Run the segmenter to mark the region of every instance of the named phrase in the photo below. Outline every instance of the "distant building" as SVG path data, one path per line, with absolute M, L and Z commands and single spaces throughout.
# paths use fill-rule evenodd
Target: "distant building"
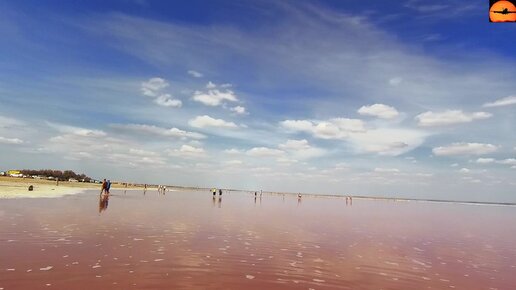
M 21 171 L 17 170 L 9 170 L 8 172 L 7 170 L 7 175 L 13 177 L 23 177 L 23 173 L 22 175 Z
M 71 178 L 67 181 L 72 182 L 78 182 L 78 180 L 76 179 Z

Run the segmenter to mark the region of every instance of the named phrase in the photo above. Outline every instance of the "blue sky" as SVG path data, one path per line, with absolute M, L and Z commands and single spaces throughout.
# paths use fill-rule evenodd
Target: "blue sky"
M 284 191 L 486 200 L 516 201 L 516 129 L 516 81 L 516 50 L 509 39 L 516 37 L 516 25 L 488 23 L 487 3 L 476 1 L 465 4 L 461 1 L 303 1 L 122 1 L 2 2 L 0 9 L 0 167 L 5 168 L 51 168 L 72 169 L 99 178 L 103 177 L 140 182 Z

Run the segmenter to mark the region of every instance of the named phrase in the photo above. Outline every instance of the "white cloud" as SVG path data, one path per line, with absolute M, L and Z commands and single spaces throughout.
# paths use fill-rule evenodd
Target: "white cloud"
M 449 166 L 453 167 L 457 167 L 460 165 L 458 163 L 454 163 Z
M 338 118 L 334 118 L 326 121 L 293 120 L 285 120 L 280 123 L 281 126 L 291 131 L 297 131 L 311 133 L 314 137 L 324 139 L 344 139 L 348 137 L 351 132 L 365 132 L 365 126 L 363 121 L 358 119 Z
M 236 114 L 243 115 L 247 114 L 245 107 L 241 106 L 238 106 L 230 108 L 230 110 L 236 113 Z
M 321 156 L 326 154 L 326 151 L 320 148 L 313 147 L 309 145 L 307 139 L 297 140 L 290 140 L 290 139 L 286 142 L 277 146 L 283 150 L 288 151 L 294 159 L 299 160 L 307 159 Z
M 300 131 L 313 133 L 312 132 L 314 126 L 312 122 L 307 120 L 285 120 L 280 123 L 281 125 L 282 126 L 290 130 L 295 131 Z
M 354 147 L 357 152 L 364 152 L 377 153 L 383 155 L 390 155 L 395 156 L 410 151 L 423 143 L 426 133 L 415 130 L 383 128 L 367 130 L 363 121 L 358 119 L 335 118 L 327 121 L 289 120 L 282 121 L 280 125 L 290 131 L 295 131 L 311 133 L 315 138 L 344 140 L 350 142 Z
M 21 121 L 13 118 L 5 117 L 0 115 L 0 128 L 9 128 L 17 126 L 21 126 L 25 123 Z
M 52 128 L 62 133 L 72 134 L 74 135 L 86 137 L 100 137 L 107 136 L 105 132 L 101 130 L 97 130 L 78 127 L 60 124 L 50 122 L 46 122 L 47 125 Z
M 142 165 L 166 165 L 166 160 L 158 153 L 149 151 L 141 148 L 141 145 L 128 140 L 119 139 L 106 134 L 74 134 L 77 132 L 69 129 L 70 126 L 60 126 L 66 129 L 61 131 L 69 131 L 64 134 L 52 137 L 47 142 L 43 143 L 40 151 L 47 153 L 54 153 L 68 160 L 82 160 L 86 159 L 104 162 L 110 166 L 119 166 L 120 168 L 135 167 Z
M 280 164 L 288 166 L 300 162 L 297 160 L 292 158 L 288 158 L 288 157 L 283 156 L 276 159 L 276 162 L 280 163 Z
M 167 83 L 164 79 L 157 77 L 153 77 L 155 78 L 152 78 L 147 81 L 141 83 L 141 90 L 143 95 L 151 97 L 157 97 L 160 91 L 165 88 L 169 86 L 168 81 Z
M 298 140 L 292 140 L 290 138 L 287 142 L 278 146 L 280 149 L 287 150 L 297 150 L 308 149 L 311 147 L 306 139 Z
M 416 175 L 414 176 L 423 177 L 431 177 L 435 175 L 432 173 L 417 173 L 413 175 Z
M 399 77 L 394 77 L 396 78 L 392 78 L 389 80 L 389 84 L 392 86 L 398 86 L 403 80 L 403 78 Z
M 484 104 L 483 107 L 495 107 L 512 105 L 516 104 L 516 96 L 510 96 L 500 99 L 497 100 L 493 102 L 487 103 Z
M 13 145 L 19 144 L 23 144 L 24 142 L 23 140 L 16 138 L 8 138 L 0 136 L 0 144 L 15 144 Z
M 162 136 L 167 137 L 185 138 L 198 139 L 202 139 L 206 137 L 205 135 L 199 133 L 186 131 L 176 128 L 165 128 L 152 125 L 138 124 L 114 124 L 110 126 L 117 129 L 130 131 L 138 133 L 150 134 Z
M 285 152 L 281 150 L 271 148 L 263 147 L 254 147 L 246 152 L 247 155 L 255 157 L 275 157 L 283 155 Z
M 197 116 L 196 118 L 192 119 L 188 122 L 190 126 L 198 128 L 212 127 L 231 128 L 236 128 L 238 127 L 235 123 L 226 121 L 221 119 L 216 119 L 211 117 L 207 115 L 202 115 L 204 116 Z
M 240 160 L 228 160 L 230 161 L 226 161 L 225 164 L 228 165 L 240 165 L 244 163 Z
M 357 152 L 376 153 L 380 155 L 396 156 L 412 150 L 422 144 L 426 136 L 426 133 L 415 130 L 407 129 L 402 129 L 378 128 L 380 129 L 369 130 L 362 133 L 354 133 L 349 135 L 349 141 L 353 146 Z
M 516 159 L 514 158 L 509 158 L 507 159 L 499 160 L 496 162 L 500 164 L 511 165 L 516 165 Z
M 460 143 L 454 143 L 450 145 L 437 147 L 432 150 L 435 155 L 440 156 L 463 155 L 482 155 L 492 153 L 498 150 L 498 146 L 490 144 L 478 143 L 466 143 L 462 142 Z
M 182 101 L 180 100 L 174 99 L 168 94 L 164 94 L 159 96 L 153 101 L 157 104 L 161 106 L 168 107 L 174 107 L 178 108 L 182 106 Z
M 294 159 L 299 160 L 303 160 L 322 156 L 327 154 L 327 151 L 323 149 L 314 147 L 310 147 L 310 148 L 291 151 L 290 153 Z
M 478 158 L 476 161 L 476 163 L 483 164 L 487 164 L 495 162 L 495 159 L 491 158 Z
M 194 100 L 208 106 L 217 106 L 221 105 L 224 100 L 232 102 L 237 102 L 238 98 L 233 91 L 229 90 L 222 91 L 217 89 L 210 89 L 206 92 L 198 91 L 194 92 L 193 99 Z
M 400 172 L 399 169 L 393 168 L 374 168 L 374 172 L 381 173 L 396 173 Z
M 160 155 L 155 152 L 141 149 L 130 148 L 129 151 L 130 154 L 136 155 L 144 157 L 152 157 Z
M 467 168 L 462 168 L 458 171 L 461 173 L 469 173 L 471 170 Z
M 373 116 L 384 119 L 391 119 L 396 118 L 399 114 L 399 113 L 394 107 L 382 104 L 372 104 L 374 105 L 366 106 L 362 106 L 357 112 L 362 115 Z
M 204 77 L 203 76 L 203 74 L 197 71 L 193 70 L 188 70 L 187 73 L 193 77 L 198 78 Z
M 205 150 L 202 148 L 193 146 L 185 144 L 178 149 L 169 150 L 165 151 L 171 156 L 184 157 L 190 158 L 189 157 L 197 158 L 198 157 L 204 157 L 205 155 Z
M 443 112 L 435 112 L 429 111 L 418 115 L 414 118 L 418 121 L 418 125 L 423 127 L 442 126 L 471 122 L 475 120 L 478 120 L 490 118 L 492 114 L 485 112 L 481 112 L 465 113 L 460 110 L 447 110 Z
M 243 152 L 237 149 L 233 148 L 229 149 L 227 149 L 223 151 L 224 153 L 228 154 L 232 154 L 234 155 L 243 153 Z
M 210 81 L 209 81 L 206 86 L 207 89 L 213 89 L 217 87 L 218 86 L 214 83 Z
M 157 105 L 167 107 L 173 107 L 178 108 L 182 106 L 182 101 L 175 99 L 169 94 L 164 94 L 160 92 L 164 89 L 169 86 L 169 83 L 165 80 L 156 76 L 155 78 L 152 78 L 145 82 L 142 82 L 141 87 L 142 94 L 149 97 L 152 97 Z

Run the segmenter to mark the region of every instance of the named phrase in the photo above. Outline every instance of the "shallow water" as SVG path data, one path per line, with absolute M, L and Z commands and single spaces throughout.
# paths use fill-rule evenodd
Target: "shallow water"
M 268 195 L 256 199 L 247 193 L 224 193 L 222 199 L 214 198 L 207 192 L 169 192 L 163 196 L 156 192 L 114 191 L 108 200 L 99 200 L 98 194 L 91 192 L 54 199 L 28 199 L 0 200 L 0 290 L 17 289 L 360 289 L 515 289 L 516 278 L 516 207 L 363 200 L 354 199 L 352 205 L 341 198 L 305 197 L 300 201 L 294 196 Z

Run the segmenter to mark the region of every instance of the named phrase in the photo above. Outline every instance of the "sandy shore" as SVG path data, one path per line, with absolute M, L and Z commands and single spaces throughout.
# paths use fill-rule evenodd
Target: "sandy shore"
M 76 194 L 84 191 L 85 189 L 73 187 L 65 186 L 59 186 L 43 184 L 37 184 L 33 185 L 33 191 L 28 191 L 29 181 L 27 184 L 21 183 L 8 183 L 2 182 L 0 185 L 0 198 L 45 198 L 60 197 L 69 194 Z
M 82 193 L 87 190 L 92 190 L 100 192 L 101 184 L 60 181 L 58 186 L 55 181 L 39 179 L 25 178 L 17 178 L 0 176 L 0 199 L 5 198 L 50 198 L 61 197 L 65 195 Z M 132 190 L 141 191 L 145 190 L 143 186 L 128 184 L 126 187 L 125 183 L 118 182 L 112 184 L 111 189 L 114 190 Z M 167 191 L 188 190 L 196 190 L 198 189 L 178 187 L 167 185 Z M 146 191 L 157 191 L 157 185 L 149 185 Z M 33 191 L 28 191 L 29 185 L 33 185 Z
M 40 197 L 47 198 L 60 197 L 69 194 L 75 194 L 83 192 L 85 190 L 89 190 L 99 188 L 99 186 L 95 184 L 76 183 L 66 182 L 59 182 L 58 186 L 55 181 L 22 178 L 0 177 L 0 198 L 31 198 Z M 29 191 L 28 189 L 31 184 L 33 187 L 33 191 Z

